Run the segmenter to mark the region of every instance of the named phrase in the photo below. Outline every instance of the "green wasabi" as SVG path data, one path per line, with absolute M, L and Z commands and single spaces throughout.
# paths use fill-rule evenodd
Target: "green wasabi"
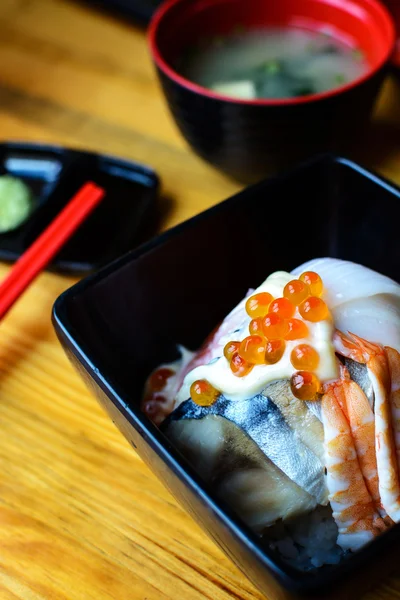
M 12 176 L 5 175 L 0 177 L 0 233 L 4 233 L 15 229 L 21 225 L 28 217 L 32 209 L 32 195 L 30 190 L 22 180 Z

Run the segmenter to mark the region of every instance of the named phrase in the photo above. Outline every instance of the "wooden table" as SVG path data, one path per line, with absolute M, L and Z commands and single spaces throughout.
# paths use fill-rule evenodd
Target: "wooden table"
M 196 600 L 204 597 L 214 600 L 261 600 L 261 595 L 178 506 L 104 414 L 68 362 L 55 337 L 50 320 L 52 302 L 74 279 L 44 273 L 1 323 L 0 371 L 0 600 Z M 214 171 L 189 151 L 176 130 L 166 110 L 151 65 L 142 30 L 69 0 L 0 0 L 0 130 L 2 139 L 39 140 L 112 153 L 151 164 L 163 179 L 163 228 L 170 227 L 237 191 L 240 186 Z M 400 120 L 398 84 L 389 79 L 377 111 L 372 142 L 359 144 L 373 149 L 363 160 L 389 177 L 400 182 L 400 154 L 398 149 Z M 368 595 L 369 599 L 400 598 L 400 572 Z M 6 274 L 7 266 L 0 266 L 0 277 Z

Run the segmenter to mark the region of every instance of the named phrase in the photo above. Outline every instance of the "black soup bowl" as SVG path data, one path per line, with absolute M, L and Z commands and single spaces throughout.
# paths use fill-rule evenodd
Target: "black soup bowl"
M 163 234 L 70 288 L 55 303 L 53 319 L 60 340 L 70 359 L 114 422 L 143 459 L 177 499 L 221 548 L 270 600 L 293 598 L 353 599 L 398 564 L 398 546 L 400 542 L 400 525 L 395 526 L 339 565 L 321 568 L 314 572 L 302 572 L 287 565 L 265 545 L 193 470 L 188 462 L 157 427 L 139 409 L 146 378 L 157 365 L 177 357 L 177 342 L 195 350 L 237 302 L 271 272 L 281 269 L 289 270 L 312 257 L 331 256 L 358 262 L 398 280 L 400 275 L 400 254 L 398 242 L 398 225 L 400 218 L 400 190 L 348 160 L 327 156 L 307 163 L 289 173 L 252 187 Z M 305 211 L 302 203 L 294 203 L 290 217 L 283 216 L 280 207 L 298 196 L 299 190 L 306 192 L 309 210 Z M 239 240 L 244 252 L 232 252 Z
M 395 27 L 389 12 L 378 0 L 171 0 L 162 5 L 152 19 L 149 31 L 150 50 L 170 110 L 183 136 L 196 153 L 222 171 L 243 182 L 253 182 L 317 153 L 328 151 L 346 153 L 364 137 L 374 103 L 384 78 L 395 43 Z M 314 31 L 330 31 L 333 36 L 362 51 L 369 66 L 366 74 L 351 82 L 324 93 L 287 99 L 243 100 L 223 96 L 196 84 L 179 74 L 178 65 L 183 55 L 199 42 L 234 32 L 239 26 L 251 30 L 269 26 L 276 27 L 295 26 Z

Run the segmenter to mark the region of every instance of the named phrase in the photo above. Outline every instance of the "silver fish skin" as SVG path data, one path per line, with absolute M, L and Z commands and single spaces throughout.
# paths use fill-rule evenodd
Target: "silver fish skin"
M 222 417 L 209 415 L 201 419 L 186 419 L 178 421 L 171 421 L 165 431 L 169 439 L 182 453 L 193 467 L 212 487 L 219 498 L 228 503 L 243 521 L 258 533 L 263 533 L 265 529 L 279 520 L 291 519 L 313 510 L 317 505 L 316 499 L 292 481 L 262 453 L 255 443 L 238 427 L 232 422 Z
M 220 416 L 234 423 L 254 441 L 263 454 L 291 480 L 309 494 L 314 497 L 317 503 L 326 504 L 327 496 L 324 465 L 315 453 L 301 440 L 299 435 L 290 427 L 279 409 L 271 399 L 262 395 L 258 395 L 250 399 L 230 401 L 222 396 L 210 407 L 201 407 L 188 400 L 180 405 L 170 416 L 162 427 L 167 427 L 171 420 L 194 419 L 200 419 L 210 415 Z

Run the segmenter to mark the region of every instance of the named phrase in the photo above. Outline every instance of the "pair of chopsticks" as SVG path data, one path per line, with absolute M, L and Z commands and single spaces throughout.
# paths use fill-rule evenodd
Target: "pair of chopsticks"
M 5 280 L 0 285 L 0 319 L 4 317 L 11 307 L 33 280 L 48 264 L 79 226 L 94 209 L 105 195 L 105 191 L 94 183 L 88 182 L 78 191 L 51 223 L 17 261 Z

